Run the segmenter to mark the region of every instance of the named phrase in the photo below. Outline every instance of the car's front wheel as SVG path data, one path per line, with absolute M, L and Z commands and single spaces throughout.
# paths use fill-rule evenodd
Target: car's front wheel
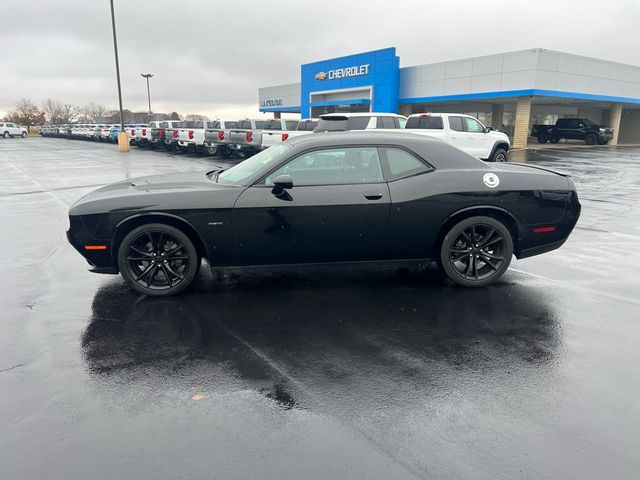
M 497 148 L 492 157 L 492 161 L 495 162 L 507 162 L 508 160 L 507 152 L 506 150 L 502 148 Z
M 130 287 L 141 293 L 152 296 L 164 296 L 175 295 L 189 286 L 197 274 L 200 264 L 200 259 L 193 243 L 185 233 L 174 227 L 163 224 L 147 224 L 134 229 L 125 236 L 120 245 L 118 252 L 118 266 L 122 276 Z
M 4 138 L 6 139 L 10 138 L 10 136 L 9 132 L 5 131 L 3 135 Z
M 451 227 L 442 241 L 438 263 L 447 277 L 457 284 L 468 287 L 480 287 L 488 285 L 499 279 L 507 269 L 510 263 L 513 252 L 513 240 L 507 227 L 501 222 L 495 218 L 483 216 L 475 216 L 463 220 Z
M 598 136 L 594 133 L 589 133 L 585 136 L 584 140 L 587 145 L 593 145 L 597 144 L 598 140 Z
M 28 137 L 27 136 L 27 132 L 22 131 L 24 132 L 21 133 L 21 137 L 24 138 Z

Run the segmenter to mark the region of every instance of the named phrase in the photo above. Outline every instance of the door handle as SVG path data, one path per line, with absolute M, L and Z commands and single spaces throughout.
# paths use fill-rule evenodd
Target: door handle
M 380 193 L 366 193 L 368 194 L 364 194 L 365 198 L 369 200 L 377 200 L 382 198 L 384 194 Z

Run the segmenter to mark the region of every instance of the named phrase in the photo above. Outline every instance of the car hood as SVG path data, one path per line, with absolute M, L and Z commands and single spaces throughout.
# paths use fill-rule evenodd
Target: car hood
M 79 199 L 70 209 L 70 215 L 76 214 L 81 215 L 106 212 L 117 210 L 149 210 L 157 208 L 168 209 L 201 208 L 205 205 L 209 207 L 224 207 L 235 200 L 244 187 L 217 183 L 210 177 L 214 171 L 195 171 L 156 175 L 135 178 L 107 185 L 91 192 Z

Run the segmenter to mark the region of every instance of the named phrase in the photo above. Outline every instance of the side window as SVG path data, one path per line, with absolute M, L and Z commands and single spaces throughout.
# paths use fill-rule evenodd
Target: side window
M 403 177 L 416 174 L 430 170 L 430 168 L 412 154 L 400 148 L 380 148 L 382 158 L 386 159 L 390 175 L 389 180 L 392 180 Z
M 267 185 L 273 185 L 273 180 L 281 174 L 288 174 L 292 177 L 294 186 L 329 185 L 369 183 L 378 183 L 384 181 L 380 162 L 376 147 L 355 147 L 351 148 L 338 148 L 313 151 L 302 155 L 295 158 L 266 177 L 263 183 Z
M 367 116 L 363 116 L 361 117 L 350 117 L 348 120 L 348 124 L 349 130 L 365 130 L 367 127 L 371 118 Z
M 466 129 L 467 132 L 476 133 L 482 133 L 484 130 L 481 124 L 476 120 L 472 118 L 467 117 L 463 117 L 463 119 Z
M 405 118 L 399 117 L 395 117 L 395 121 L 398 125 L 398 128 L 403 129 L 405 128 L 407 123 L 407 119 Z
M 451 116 L 453 117 L 449 117 L 449 125 L 451 129 L 451 130 L 463 132 L 464 130 L 462 123 L 462 118 L 458 116 Z
M 288 120 L 284 123 L 286 124 L 286 129 L 290 131 L 296 130 L 298 122 L 294 120 L 292 121 Z
M 378 119 L 378 123 L 377 127 L 379 128 L 390 129 L 395 129 L 396 125 L 393 117 L 379 117 Z

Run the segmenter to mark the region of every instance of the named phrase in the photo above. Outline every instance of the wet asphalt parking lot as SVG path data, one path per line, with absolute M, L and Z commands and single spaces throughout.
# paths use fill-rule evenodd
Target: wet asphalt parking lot
M 222 160 L 133 149 L 129 154 L 118 154 L 116 146 L 60 139 L 0 140 L 0 302 L 0 477 L 4 479 L 334 479 L 504 479 L 525 478 L 636 479 L 640 474 L 640 168 L 640 148 L 574 148 L 518 152 L 512 157 L 573 174 L 584 210 L 574 233 L 560 250 L 514 263 L 498 284 L 475 290 L 446 285 L 435 267 L 407 271 L 347 268 L 288 273 L 212 276 L 204 267 L 194 287 L 181 296 L 165 299 L 146 298 L 130 291 L 119 277 L 90 274 L 84 261 L 66 241 L 67 209 L 76 199 L 97 186 L 135 176 L 184 170 L 202 170 Z

